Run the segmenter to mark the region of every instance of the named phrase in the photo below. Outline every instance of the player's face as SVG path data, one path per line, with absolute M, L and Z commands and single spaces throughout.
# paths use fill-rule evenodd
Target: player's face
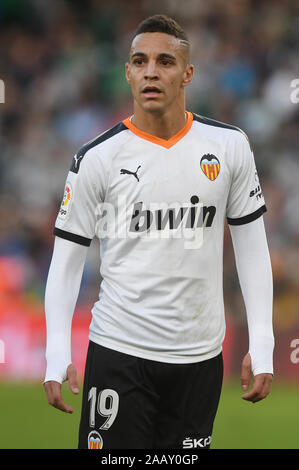
M 134 38 L 130 52 L 130 61 L 126 65 L 126 77 L 131 87 L 133 98 L 144 111 L 154 113 L 163 113 L 176 101 L 184 99 L 184 87 L 191 82 L 193 74 L 193 66 L 186 63 L 186 59 L 179 39 L 164 33 L 142 33 Z

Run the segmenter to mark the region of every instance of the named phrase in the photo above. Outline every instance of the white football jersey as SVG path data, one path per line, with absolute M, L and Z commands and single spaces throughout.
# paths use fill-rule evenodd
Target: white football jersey
M 135 356 L 170 363 L 192 363 L 212 358 L 221 352 L 225 331 L 225 322 L 223 296 L 223 237 L 225 220 L 234 225 L 246 224 L 260 217 L 266 210 L 253 155 L 246 135 L 238 128 L 188 112 L 185 126 L 169 140 L 158 138 L 140 130 L 128 118 L 82 147 L 75 156 L 68 174 L 63 198 L 54 229 L 54 235 L 88 246 L 96 235 L 100 240 L 101 270 L 102 281 L 98 300 L 93 307 L 89 338 L 100 345 Z

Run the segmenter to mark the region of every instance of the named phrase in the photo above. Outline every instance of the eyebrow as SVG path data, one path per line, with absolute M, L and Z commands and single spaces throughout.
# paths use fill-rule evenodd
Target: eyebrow
M 162 53 L 158 55 L 159 60 L 160 59 L 164 59 L 167 58 L 175 61 L 176 59 L 176 57 L 171 54 L 167 53 Z M 148 56 L 144 53 L 142 52 L 136 52 L 132 54 L 131 58 L 133 58 L 137 56 L 140 57 L 144 57 Z

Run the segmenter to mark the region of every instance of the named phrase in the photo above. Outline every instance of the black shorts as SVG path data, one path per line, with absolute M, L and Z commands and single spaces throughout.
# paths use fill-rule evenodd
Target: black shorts
M 79 433 L 79 448 L 129 449 L 197 449 L 210 447 L 213 424 L 218 406 L 223 378 L 223 366 L 222 353 L 211 359 L 196 363 L 186 364 L 174 364 L 145 359 L 126 354 L 101 346 L 90 341 L 87 356 L 84 381 L 81 419 Z

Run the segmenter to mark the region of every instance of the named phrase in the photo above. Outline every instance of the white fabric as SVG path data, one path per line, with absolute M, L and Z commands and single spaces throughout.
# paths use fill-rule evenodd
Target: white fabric
M 67 179 L 71 186 L 68 203 L 63 205 L 55 223 L 59 236 L 68 236 L 75 242 L 77 236 L 91 240 L 95 235 L 100 238 L 102 281 L 98 300 L 93 307 L 89 338 L 96 343 L 129 354 L 158 361 L 174 363 L 188 363 L 206 360 L 220 353 L 225 333 L 225 323 L 222 281 L 222 261 L 224 222 L 227 216 L 233 221 L 252 214 L 265 205 L 259 186 L 253 156 L 246 136 L 239 130 L 194 120 L 188 132 L 168 149 L 155 140 L 146 140 L 127 128 L 105 140 L 96 140 L 88 144 L 87 152 L 80 150 L 75 158 L 76 172 L 70 171 Z M 99 230 L 101 217 L 108 204 L 125 216 L 115 218 L 115 235 L 104 236 Z M 212 181 L 205 173 L 201 163 L 205 155 L 219 161 L 220 173 Z M 175 213 L 176 218 L 181 207 L 186 212 L 176 229 L 170 228 L 170 212 Z M 123 174 L 122 169 L 135 173 L 139 166 L 138 179 L 132 174 Z M 194 209 L 196 223 L 192 229 L 192 213 Z M 162 217 L 162 228 L 158 228 L 159 213 Z
M 79 157 L 80 169 L 76 174 L 70 170 L 65 181 L 70 190 L 70 199 L 68 203 L 59 211 L 55 226 L 59 229 L 90 239 L 99 235 L 98 221 L 103 203 L 111 203 L 115 208 L 124 200 L 128 209 L 131 214 L 135 203 L 143 200 L 143 206 L 151 204 L 168 204 L 177 203 L 191 206 L 190 197 L 197 194 L 204 206 L 213 205 L 217 206 L 217 228 L 220 227 L 218 241 L 222 235 L 221 226 L 225 217 L 236 219 L 249 215 L 265 204 L 261 190 L 255 195 L 250 194 L 260 187 L 254 157 L 247 138 L 243 132 L 235 129 L 217 127 L 193 121 L 191 129 L 182 139 L 169 149 L 136 136 L 129 130 L 121 132 L 99 144 L 92 146 L 84 155 Z M 220 173 L 214 181 L 210 181 L 204 173 L 200 164 L 202 155 L 214 155 L 220 160 Z M 139 182 L 131 175 L 121 175 L 119 171 L 123 168 L 135 171 L 140 164 Z M 119 244 L 120 240 L 116 239 L 106 247 L 114 251 L 113 242 Z M 117 233 L 123 232 L 123 228 L 116 225 Z
M 170 363 L 188 363 L 202 361 L 216 356 L 221 350 L 225 332 L 222 275 L 224 221 L 227 216 L 231 227 L 239 275 L 248 314 L 250 342 L 254 373 L 271 371 L 272 331 L 270 327 L 270 265 L 265 246 L 266 240 L 260 224 L 253 221 L 263 213 L 264 201 L 257 175 L 254 158 L 246 136 L 238 130 L 201 118 L 194 121 L 186 133 L 171 146 L 161 145 L 162 140 L 144 138 L 133 130 L 120 125 L 121 132 L 109 132 L 108 138 L 96 139 L 78 152 L 68 175 L 64 198 L 55 225 L 57 237 L 47 284 L 45 304 L 47 323 L 47 369 L 46 380 L 64 381 L 67 366 L 71 361 L 70 331 L 72 317 L 78 295 L 82 273 L 88 245 L 95 235 L 100 238 L 101 269 L 102 280 L 98 300 L 93 307 L 89 338 L 98 344 L 135 356 Z M 215 162 L 216 177 L 208 177 L 203 162 L 208 166 L 210 161 Z M 115 232 L 103 233 L 105 224 L 112 228 L 114 223 Z M 117 212 L 108 212 L 111 207 Z
M 272 323 L 272 309 L 273 293 L 272 272 L 263 219 L 261 217 L 255 221 L 245 225 L 237 226 L 230 226 L 235 255 L 238 274 L 245 303 L 249 330 L 249 350 L 252 361 L 252 368 L 254 375 L 261 373 L 273 373 L 273 353 L 274 341 Z M 78 295 L 87 250 L 85 246 L 56 237 L 52 259 L 46 287 L 45 305 L 47 326 L 47 348 L 46 352 L 47 366 L 45 381 L 54 380 L 61 383 L 65 380 L 67 367 L 71 362 L 71 325 L 74 308 Z
M 61 238 L 55 237 L 54 249 L 47 281 L 45 296 L 45 309 L 47 332 L 47 345 L 46 350 L 47 368 L 44 382 L 52 380 L 62 383 L 66 378 L 66 371 L 67 367 L 71 362 L 71 326 L 73 314 L 80 287 L 83 270 L 88 248 L 79 244 Z
M 235 256 L 238 275 L 246 308 L 249 336 L 249 351 L 252 362 L 252 370 L 254 375 L 261 373 L 273 373 L 273 356 L 274 340 L 272 322 L 273 298 L 273 284 L 271 263 L 265 231 L 263 217 L 261 217 L 256 220 L 248 224 L 237 226 L 230 226 L 231 233 Z

